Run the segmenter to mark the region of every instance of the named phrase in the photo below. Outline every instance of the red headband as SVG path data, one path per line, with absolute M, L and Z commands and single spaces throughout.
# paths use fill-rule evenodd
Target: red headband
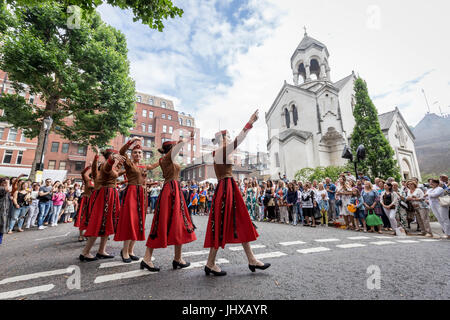
M 175 145 L 178 143 L 175 141 L 168 141 L 164 142 L 162 146 L 165 147 L 171 145 Z
M 141 144 L 136 144 L 132 149 L 132 151 L 137 150 L 142 150 L 142 148 Z

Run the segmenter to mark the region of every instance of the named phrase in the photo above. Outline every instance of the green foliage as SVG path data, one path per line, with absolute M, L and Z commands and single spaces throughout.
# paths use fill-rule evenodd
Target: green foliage
M 313 180 L 322 181 L 328 176 L 333 182 L 337 180 L 339 176 L 339 174 L 349 169 L 345 166 L 340 167 L 338 166 L 329 166 L 327 167 L 318 167 L 314 169 L 312 168 L 304 168 L 298 171 L 295 175 L 295 179 L 303 182 L 308 181 L 312 182 Z
M 394 151 L 385 137 L 381 130 L 378 118 L 378 113 L 374 105 L 369 96 L 367 86 L 363 79 L 359 78 L 355 81 L 354 87 L 356 100 L 356 104 L 353 113 L 356 123 L 351 138 L 351 148 L 354 155 L 356 155 L 356 150 L 362 143 L 366 149 L 366 159 L 358 164 L 358 170 L 372 177 L 379 177 L 385 179 L 389 177 L 394 177 L 398 182 L 400 179 L 400 172 L 396 160 L 394 160 Z
M 85 12 L 88 14 L 93 13 L 97 7 L 103 4 L 109 4 L 124 10 L 131 10 L 134 15 L 133 21 L 142 21 L 142 23 L 148 25 L 150 28 L 162 31 L 164 27 L 163 20 L 170 18 L 181 17 L 183 13 L 183 9 L 174 6 L 171 0 L 57 0 L 58 4 L 63 8 L 73 5 L 79 6 L 83 11 L 83 19 L 85 16 Z M 15 3 L 19 5 L 32 5 L 41 4 L 45 2 L 54 2 L 47 0 L 7 0 L 6 2 L 10 4 Z
M 67 14 L 63 5 L 56 1 L 45 1 L 41 4 L 33 6 L 15 6 L 11 14 L 14 18 L 14 27 L 2 34 L 3 44 L 0 48 L 0 68 L 8 73 L 9 80 L 13 82 L 16 94 L 7 94 L 0 98 L 0 108 L 6 110 L 0 120 L 11 123 L 14 127 L 23 129 L 29 138 L 37 137 L 42 129 L 42 120 L 50 115 L 54 120 L 52 130 L 68 139 L 86 145 L 104 146 L 118 133 L 126 135 L 133 124 L 132 120 L 135 106 L 135 92 L 134 83 L 129 74 L 129 64 L 127 57 L 126 39 L 121 32 L 105 24 L 95 12 L 89 14 L 82 20 L 78 29 L 70 29 L 67 25 Z M 18 94 L 25 91 L 41 97 L 46 107 L 38 107 L 28 102 Z
M 148 159 L 144 159 L 143 163 L 149 165 L 149 164 L 153 164 L 159 161 L 160 156 L 158 152 L 156 147 L 151 147 L 151 152 L 152 156 Z M 147 177 L 156 181 L 163 180 L 164 180 L 163 177 L 161 167 L 158 167 L 153 170 L 148 172 L 148 173 Z

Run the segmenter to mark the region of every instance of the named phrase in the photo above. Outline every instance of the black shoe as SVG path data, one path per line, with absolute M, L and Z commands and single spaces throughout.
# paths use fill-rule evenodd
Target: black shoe
M 172 263 L 173 269 L 177 269 L 179 267 L 180 269 L 185 268 L 190 266 L 190 262 L 186 262 L 186 264 L 183 264 L 178 262 L 174 260 L 173 261 Z
M 249 269 L 253 272 L 255 272 L 256 269 L 264 270 L 270 267 L 271 265 L 270 263 L 266 263 L 262 266 L 258 266 L 256 265 L 254 266 L 249 264 Z
M 140 257 L 132 255 L 129 255 L 131 259 L 131 260 L 136 261 L 140 260 Z
M 130 263 L 132 262 L 131 255 L 129 258 L 125 258 L 123 257 L 123 253 L 121 249 L 120 253 L 122 260 L 124 263 Z
M 96 256 L 98 259 L 111 259 L 115 257 L 112 255 L 103 255 L 99 253 L 97 253 Z
M 159 272 L 160 270 L 160 268 L 151 267 L 148 265 L 142 260 L 140 264 L 140 269 L 144 269 L 144 268 L 150 271 L 151 272 Z
M 211 272 L 214 276 L 224 276 L 227 274 L 225 271 L 221 271 L 219 272 L 213 270 L 206 266 L 205 266 L 204 270 L 206 275 L 210 275 Z
M 86 257 L 83 255 L 81 253 L 79 257 L 80 261 L 85 262 L 83 261 L 89 262 L 94 261 L 99 259 L 97 257 L 91 258 Z

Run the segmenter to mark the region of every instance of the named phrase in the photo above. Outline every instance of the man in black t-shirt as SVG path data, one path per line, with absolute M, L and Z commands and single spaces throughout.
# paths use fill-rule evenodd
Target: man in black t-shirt
M 38 195 L 39 205 L 38 225 L 38 229 L 41 230 L 46 228 L 43 224 L 45 219 L 47 218 L 50 213 L 50 211 L 52 207 L 52 180 L 50 179 L 46 179 L 45 181 L 45 185 L 40 187 Z

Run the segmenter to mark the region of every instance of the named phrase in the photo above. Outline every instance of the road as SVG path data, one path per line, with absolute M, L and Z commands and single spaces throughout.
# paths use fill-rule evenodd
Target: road
M 268 270 L 251 273 L 241 245 L 229 245 L 218 253 L 221 267 L 229 273 L 224 277 L 205 276 L 203 269 L 208 250 L 203 248 L 207 217 L 195 215 L 194 220 L 198 228 L 196 232 L 198 240 L 183 247 L 185 259 L 193 264 L 192 268 L 172 271 L 173 248 L 155 250 L 155 265 L 161 267 L 159 274 L 139 270 L 139 264 L 122 264 L 119 254 L 122 244 L 109 240 L 108 252 L 117 256 L 113 260 L 82 263 L 78 260 L 83 244 L 77 241 L 78 230 L 68 223 L 40 231 L 33 230 L 6 236 L 0 248 L 0 299 L 137 299 L 141 300 L 202 299 L 273 299 L 277 300 L 336 299 L 450 299 L 450 241 L 414 236 L 403 238 L 322 227 L 315 228 L 256 222 L 260 236 L 253 244 L 255 253 L 261 260 L 273 264 Z M 139 242 L 134 253 L 142 256 L 145 251 L 145 242 Z M 146 232 L 150 229 L 152 215 L 147 215 Z M 74 274 L 80 274 L 80 289 L 77 288 Z

